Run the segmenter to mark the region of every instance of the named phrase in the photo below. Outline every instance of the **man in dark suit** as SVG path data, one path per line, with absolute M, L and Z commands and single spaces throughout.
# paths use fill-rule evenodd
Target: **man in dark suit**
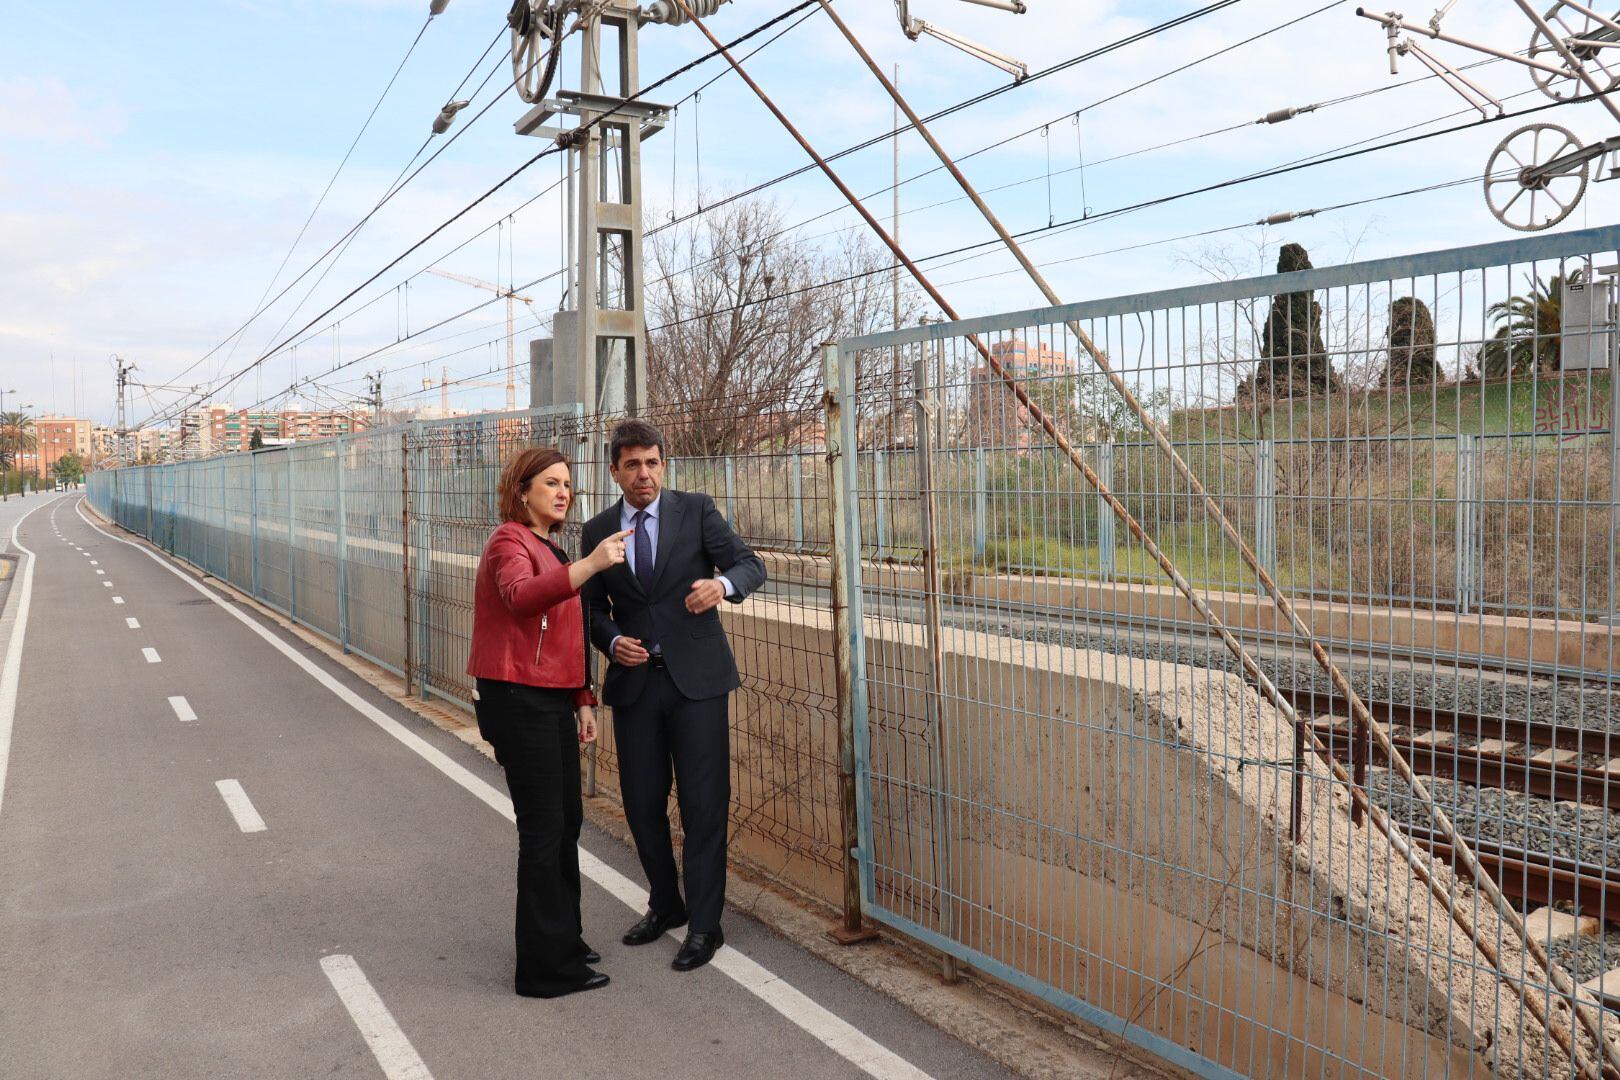
M 623 805 L 650 888 L 649 913 L 623 936 L 626 945 L 650 944 L 672 928 L 688 924 L 688 935 L 671 966 L 683 972 L 705 965 L 723 943 L 720 920 L 724 904 L 729 796 L 728 696 L 741 682 L 717 609 L 722 599 L 737 604 L 766 582 L 764 563 L 731 529 L 708 495 L 664 489 L 664 443 L 658 430 L 644 421 L 626 420 L 615 428 L 610 441 L 611 472 L 624 497 L 585 525 L 582 538 L 587 551 L 606 536 L 632 528 L 624 563 L 592 578 L 581 591 L 589 610 L 591 640 L 611 661 L 602 686 L 602 702 L 612 708 Z M 683 830 L 684 902 L 676 870 L 667 809 L 673 774 Z

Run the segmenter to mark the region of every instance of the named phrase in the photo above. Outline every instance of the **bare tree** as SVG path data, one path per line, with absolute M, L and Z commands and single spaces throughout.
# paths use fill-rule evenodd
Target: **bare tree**
M 649 396 L 675 453 L 702 457 L 821 442 L 820 400 L 823 392 L 819 352 L 822 342 L 890 327 L 894 317 L 888 261 L 864 236 L 844 237 L 836 246 L 824 247 L 787 234 L 780 209 L 771 200 L 756 198 L 734 203 L 649 238 L 647 283 Z M 908 321 L 920 307 L 909 289 L 902 297 L 901 322 Z M 894 376 L 895 372 L 867 372 L 861 381 Z

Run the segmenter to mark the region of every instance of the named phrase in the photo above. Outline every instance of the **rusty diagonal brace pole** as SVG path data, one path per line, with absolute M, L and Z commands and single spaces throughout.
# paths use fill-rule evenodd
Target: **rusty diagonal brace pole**
M 1579 998 L 1572 980 L 1527 932 L 1522 919 L 1427 790 L 1381 724 L 1376 721 L 1292 605 L 1176 450 L 1161 425 L 1154 421 L 1076 320 L 1066 324 L 1192 490 L 1203 502 L 1297 634 L 1308 641 L 1313 656 L 1348 703 L 1356 721 L 1373 735 L 1383 752 L 1425 807 L 1467 870 L 1561 995 L 1572 1003 L 1612 1069 L 1620 1073 L 1620 1050 L 1603 1037 L 1601 1017 Z M 1314 750 L 1325 759 L 1381 831 L 1406 858 L 1492 967 L 1501 972 L 1498 951 L 1410 849 L 1381 809 L 1375 808 L 1293 707 L 1275 689 L 1243 647 L 1112 494 L 1088 470 L 1060 432 L 981 346 L 980 350 L 1036 420 L 1082 470 L 1146 546 L 1179 589 L 1207 621 L 1271 701 L 1299 731 L 1308 733 Z M 823 9 L 985 218 L 1051 304 L 1060 305 L 1062 300 L 905 99 L 827 0 L 818 0 Z M 1510 978 L 1531 1010 L 1583 1071 L 1591 1068 L 1565 1030 L 1545 1013 L 1545 1003 L 1523 979 Z
M 1600 1017 L 1579 1002 L 1573 984 L 1528 935 L 1522 921 L 1413 772 L 1289 602 L 1163 432 L 1090 339 L 1075 323 L 1069 324 L 1074 333 L 1193 491 L 1199 495 L 1299 636 L 1306 638 L 1318 663 L 1351 706 L 1354 717 L 1372 732 L 1417 796 L 1426 803 L 1436 823 L 1481 888 L 1561 994 L 1570 1001 L 1615 1072 L 1620 1076 L 1620 1051 L 1603 1038 Z M 1270 702 L 1298 725 L 1298 715 L 1180 571 L 1016 379 L 976 337 L 971 340 L 983 359 L 1151 554 L 1179 590 L 1218 635 Z M 674 0 L 683 11 L 942 310 L 953 320 L 960 316 L 860 200 L 683 0 Z M 1340 765 L 1328 755 L 1331 771 L 1410 865 L 1494 969 L 1501 973 L 1501 962 L 1493 944 L 1484 938 L 1412 848 Z M 1058 302 L 1054 292 L 908 104 L 871 60 L 826 0 L 818 0 L 999 235 L 1054 304 Z M 1532 986 L 1502 972 L 1509 982 L 1518 981 L 1522 1000 L 1586 1076 L 1599 1075 L 1565 1025 L 1553 1020 Z M 1313 731 L 1306 729 L 1318 754 L 1327 751 Z

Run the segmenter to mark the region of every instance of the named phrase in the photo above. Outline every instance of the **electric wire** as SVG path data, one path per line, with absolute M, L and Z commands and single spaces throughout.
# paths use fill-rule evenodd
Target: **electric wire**
M 355 234 L 379 209 L 397 193 L 398 188 L 405 186 L 399 183 L 399 176 L 395 180 L 390 186 L 383 196 L 365 217 L 358 223 L 336 241 L 320 256 L 308 267 L 290 282 L 273 298 L 269 300 L 268 304 L 264 302 L 263 296 L 261 296 L 260 302 L 256 309 L 243 324 L 234 331 L 225 339 L 211 349 L 202 357 L 197 361 L 185 368 L 180 374 L 183 376 L 208 359 L 221 348 L 232 341 L 238 339 L 265 310 L 279 302 L 285 295 L 328 257 L 342 244 Z M 500 39 L 504 34 L 504 30 L 493 38 L 489 46 L 486 46 L 484 52 L 469 70 L 467 75 L 464 76 L 456 89 L 451 95 L 452 99 L 463 88 L 473 72 L 488 54 L 490 50 Z M 406 165 L 401 171 L 400 175 L 402 176 L 421 155 L 432 138 L 431 134 L 418 149 Z M 460 133 L 465 127 L 458 129 L 458 130 L 448 142 L 453 143 Z M 286 259 L 284 259 L 282 265 L 275 276 L 279 277 L 281 270 L 285 268 Z M 275 279 L 273 276 L 270 288 L 273 287 Z M 290 248 L 288 254 L 289 259 L 293 249 Z M 349 152 L 352 153 L 353 147 L 352 145 Z M 312 220 L 314 212 L 312 210 L 311 219 Z M 305 227 L 307 230 L 308 224 L 306 221 Z M 302 229 L 299 237 L 303 235 Z M 267 286 L 266 293 L 270 290 Z M 419 41 L 421 36 L 419 33 L 418 38 Z M 330 191 L 330 183 L 327 190 Z M 324 192 L 322 198 L 326 198 Z M 296 248 L 296 240 L 293 248 Z M 336 174 L 334 174 L 334 181 L 336 178 Z M 436 153 L 433 157 L 438 157 Z M 397 77 L 398 72 L 394 73 Z M 430 158 L 429 163 L 433 160 Z M 358 143 L 358 135 L 356 141 Z M 410 179 L 414 179 L 414 175 Z M 407 179 L 406 183 L 410 183 Z
M 559 144 L 540 151 L 413 244 L 292 334 L 200 397 L 204 400 L 223 392 L 243 377 L 286 348 L 313 326 L 489 198 L 539 161 L 564 150 Z M 574 134 L 576 138 L 613 117 L 626 106 L 721 55 L 723 50 L 713 49 L 669 73 L 578 128 Z M 729 49 L 745 43 L 814 5 L 818 0 L 802 0 L 802 2 L 746 32 L 723 47 Z M 137 429 L 167 417 L 151 417 L 137 425 Z M 357 361 L 349 361 L 341 365 L 346 367 Z M 1226 4 L 1239 0 L 1224 0 Z
M 647 328 L 649 334 L 702 319 L 737 313 L 762 304 L 809 292 L 831 288 L 892 272 L 897 264 L 888 264 L 834 279 L 829 279 L 697 315 Z M 1044 265 L 1058 265 L 1111 255 L 1120 254 L 1257 227 L 1253 220 L 1150 240 L 1052 261 Z M 1477 182 L 1478 177 L 1470 176 L 1343 202 L 1319 208 L 1312 215 L 1326 214 L 1392 200 L 1444 190 Z M 414 363 L 408 366 L 435 364 L 500 342 L 504 335 Z M 443 386 L 456 386 L 504 372 L 504 364 L 446 381 Z M 1023 273 L 1021 269 L 1014 268 L 941 283 L 942 286 L 974 283 L 992 278 Z M 916 263 L 933 263 L 936 269 L 968 261 L 938 262 L 964 250 L 955 249 L 917 258 Z M 402 400 L 440 390 L 442 385 L 436 383 L 431 387 L 397 396 L 393 400 Z
M 1218 0 L 1199 8 L 1064 60 L 1032 74 L 1020 81 L 1004 85 L 952 104 L 922 118 L 928 124 L 1053 75 L 1230 7 L 1243 0 Z M 728 196 L 703 209 L 662 224 L 647 234 L 677 225 L 696 216 L 727 205 L 816 170 L 817 165 L 807 164 Z M 888 132 L 876 135 L 823 158 L 829 164 L 851 155 L 889 141 L 912 130 L 911 124 L 903 124 Z
M 265 298 L 274 287 L 345 168 L 423 37 L 435 16 L 431 14 L 423 23 L 360 127 L 277 267 L 255 306 L 255 313 L 233 338 L 231 348 L 222 366 L 228 365 L 240 342 L 242 334 L 258 313 L 262 312 Z

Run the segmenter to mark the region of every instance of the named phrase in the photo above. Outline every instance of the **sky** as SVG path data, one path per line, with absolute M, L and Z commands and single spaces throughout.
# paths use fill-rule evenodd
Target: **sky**
M 422 381 L 448 372 L 455 409 L 499 408 L 504 361 L 503 310 L 489 293 L 424 273 L 429 266 L 503 284 L 539 281 L 519 308 L 520 344 L 559 303 L 562 211 L 557 154 L 534 163 L 368 285 L 372 276 L 547 147 L 510 126 L 526 108 L 511 91 L 503 1 L 457 0 L 429 22 L 426 0 L 222 0 L 212 3 L 12 0 L 0 44 L 0 386 L 6 407 L 114 420 L 115 355 L 135 364 L 130 424 L 161 414 L 193 386 L 220 388 L 216 403 L 334 407 L 363 394 L 365 373 L 381 369 L 389 407 L 437 403 Z M 1355 1 L 1245 0 L 940 120 L 935 134 L 957 156 L 1036 128 L 964 167 L 1015 231 L 1117 209 L 1416 126 L 1418 132 L 1468 120 L 1463 101 L 1432 79 L 1320 109 L 1279 125 L 1253 125 L 1262 114 L 1386 87 L 1422 74 L 1413 59 L 1389 76 L 1381 27 L 1355 15 Z M 1056 233 L 1028 245 L 1065 300 L 1089 300 L 1210 280 L 1212 256 L 1247 274 L 1269 271 L 1281 242 L 1302 242 L 1318 265 L 1514 238 L 1486 209 L 1478 180 L 1492 147 L 1523 120 L 1505 120 L 1396 149 L 1231 187 Z M 673 122 L 645 146 L 647 224 L 806 164 L 803 153 L 739 80 L 714 60 L 647 95 L 650 101 L 680 104 Z M 828 153 L 892 130 L 890 101 L 823 15 L 811 11 L 746 65 L 815 147 Z M 954 0 L 913 0 L 912 12 L 1043 69 L 1202 6 L 1193 2 L 1033 0 L 1022 17 Z M 887 0 L 838 0 L 837 7 L 923 115 L 1008 83 L 1006 74 L 930 39 L 907 41 Z M 946 177 L 936 175 L 903 185 L 901 241 L 919 257 L 992 236 Z M 935 272 L 965 316 L 1040 306 L 1041 296 L 995 251 Z M 816 219 L 802 235 L 827 238 L 858 223 L 827 180 L 814 172 L 769 189 L 788 222 Z M 1512 4 L 1465 0 L 1447 16 L 1447 31 L 1508 49 L 1524 49 L 1532 27 Z M 641 35 L 643 84 L 708 52 L 695 27 L 652 27 Z M 892 144 L 887 141 L 836 164 L 857 192 L 879 192 L 891 183 Z M 1524 69 L 1498 62 L 1474 76 L 1512 109 L 1545 103 Z M 727 40 L 788 9 L 790 0 L 735 0 L 708 21 Z M 1620 185 L 1594 184 L 1561 230 L 1620 221 Z M 1353 202 L 1460 179 L 1462 186 L 1355 206 L 1269 229 L 1249 225 L 1271 214 Z M 1593 141 L 1616 133 L 1609 114 L 1590 103 L 1539 114 Z M 367 215 L 405 167 L 444 150 L 363 226 L 336 260 L 316 261 Z M 428 141 L 431 119 L 470 74 L 461 95 L 474 97 L 450 134 Z M 915 134 L 901 139 L 901 174 L 911 177 L 936 163 Z M 1432 50 L 1461 65 L 1480 57 L 1439 43 Z M 561 86 L 577 86 L 578 55 L 568 50 Z M 261 303 L 310 271 L 262 314 Z M 488 298 L 487 306 L 424 332 Z M 873 199 L 886 219 L 891 196 Z

